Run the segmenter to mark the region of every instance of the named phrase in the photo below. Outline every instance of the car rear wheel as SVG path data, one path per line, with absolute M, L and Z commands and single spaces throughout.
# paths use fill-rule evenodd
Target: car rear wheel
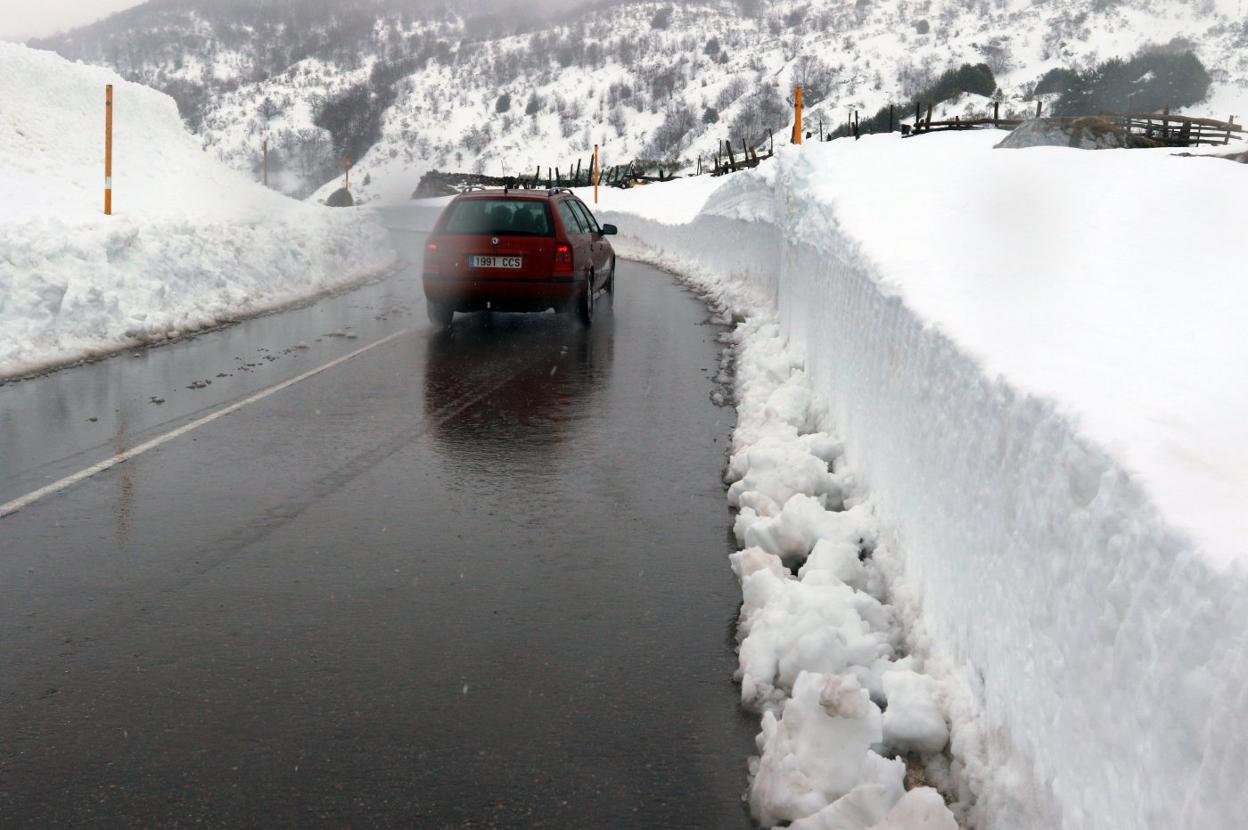
M 578 317 L 583 325 L 588 326 L 592 324 L 594 312 L 594 278 L 592 272 L 588 276 L 585 290 L 580 299 L 577 306 Z
M 431 323 L 440 328 L 446 328 L 451 325 L 454 313 L 453 307 L 439 303 L 427 301 L 427 311 L 428 317 Z
M 614 296 L 614 286 L 616 270 L 616 259 L 613 255 L 611 263 L 610 275 L 606 284 L 606 292 L 610 295 Z

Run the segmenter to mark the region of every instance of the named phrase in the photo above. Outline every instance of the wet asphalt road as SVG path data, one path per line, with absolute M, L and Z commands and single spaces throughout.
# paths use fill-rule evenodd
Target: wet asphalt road
M 614 310 L 604 303 L 590 331 L 555 315 L 459 317 L 449 337 L 427 325 L 418 280 L 422 235 L 399 229 L 394 238 L 409 263 L 401 273 L 341 295 L 161 347 L 0 387 L 0 504 L 394 332 L 411 332 L 0 520 L 0 827 L 97 826 L 567 827 L 749 827 L 741 796 L 755 723 L 738 709 L 731 633 L 739 596 L 724 556 L 732 549 L 720 473 L 734 413 L 711 403 L 719 349 L 706 308 L 665 274 L 621 262 Z M 387 220 L 402 229 L 407 214 L 397 210 Z

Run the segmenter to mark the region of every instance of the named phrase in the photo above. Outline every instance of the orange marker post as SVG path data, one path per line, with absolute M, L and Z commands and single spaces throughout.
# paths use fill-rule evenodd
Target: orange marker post
M 105 132 L 105 176 L 104 199 L 104 215 L 112 215 L 112 126 L 113 104 L 113 86 L 109 83 L 106 87 Z
M 349 159 L 344 158 L 344 188 L 349 196 L 349 172 L 351 163 Z
M 802 87 L 799 85 L 794 87 L 795 125 L 794 123 L 793 143 L 801 145 L 803 136 L 802 115 L 803 106 L 802 91 Z
M 593 173 L 594 195 L 594 203 L 598 204 L 599 170 L 599 145 L 595 144 L 594 147 Z

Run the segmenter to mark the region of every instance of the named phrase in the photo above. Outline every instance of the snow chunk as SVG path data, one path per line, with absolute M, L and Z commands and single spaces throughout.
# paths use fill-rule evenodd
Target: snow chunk
M 889 610 L 872 597 L 840 583 L 812 585 L 762 569 L 743 580 L 744 601 L 738 632 L 742 637 L 738 656 L 743 704 L 765 708 L 791 687 L 802 672 L 860 672 L 870 687 L 870 669 L 893 655 L 889 634 L 891 620 Z
M 870 543 L 874 541 L 874 530 L 867 507 L 863 504 L 841 512 L 828 511 L 818 498 L 800 493 L 789 498 L 779 513 L 773 517 L 740 514 L 735 528 L 739 543 L 745 546 L 757 546 L 780 557 L 787 565 L 796 565 L 805 560 L 820 538 L 845 543 Z
M 948 728 L 939 706 L 937 682 L 932 678 L 907 669 L 886 672 L 882 679 L 887 705 L 883 718 L 884 744 L 900 752 L 936 753 L 943 749 L 948 740 Z
M 870 749 L 882 739 L 881 713 L 854 676 L 810 673 L 801 673 L 779 719 L 771 711 L 763 715 L 762 732 L 758 739 L 762 755 L 757 761 L 749 796 L 752 812 L 764 826 L 811 816 L 863 784 L 876 785 L 895 800 L 901 797 L 905 772 L 903 762 L 884 759 Z
M 940 794 L 930 787 L 922 787 L 907 792 L 878 824 L 869 830 L 959 830 L 953 813 L 949 810 Z
M 894 789 L 877 784 L 862 784 L 817 813 L 795 821 L 789 826 L 791 830 L 870 830 L 883 818 L 898 800 L 898 794 Z
M 789 830 L 957 830 L 956 819 L 937 791 L 926 786 L 904 793 L 898 801 L 896 792 L 876 784 L 863 784 L 817 813 L 792 823 Z
M 728 478 L 733 481 L 728 493 L 729 504 L 739 508 L 743 503 L 743 497 L 748 495 L 745 502 L 761 515 L 774 516 L 788 500 L 798 493 L 814 496 L 823 507 L 838 510 L 844 505 L 841 481 L 829 470 L 828 461 L 805 449 L 797 442 L 766 439 L 733 455 L 729 465 Z
M 815 544 L 809 556 L 799 571 L 799 575 L 804 581 L 812 583 L 829 579 L 841 582 L 861 591 L 865 591 L 870 578 L 860 558 L 859 547 L 856 541 L 820 539 Z
M 788 576 L 788 571 L 779 558 L 755 546 L 732 554 L 729 557 L 731 567 L 735 575 L 742 581 L 758 571 L 767 571 L 779 578 L 784 578 Z

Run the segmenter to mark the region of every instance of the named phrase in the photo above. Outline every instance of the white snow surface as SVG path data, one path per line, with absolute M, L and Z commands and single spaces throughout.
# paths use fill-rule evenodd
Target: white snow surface
M 190 332 L 316 294 L 384 270 L 395 260 L 384 230 L 367 210 L 333 210 L 292 200 L 261 187 L 208 156 L 181 123 L 173 99 L 137 84 L 125 82 L 109 70 L 70 63 L 51 53 L 0 42 L 0 234 L 0 377 L 18 375 L 132 345 Z M 104 155 L 104 89 L 114 84 L 113 216 L 103 215 Z
M 1220 160 L 1176 157 L 1166 150 L 992 149 L 1001 133 L 971 132 L 906 139 L 884 136 L 786 148 L 773 163 L 708 184 L 689 180 L 600 195 L 599 218 L 622 228 L 616 251 L 675 269 L 736 314 L 738 424 L 729 473 L 737 505 L 740 552 L 732 563 L 743 583 L 742 695 L 767 713 L 751 796 L 756 814 L 813 828 L 824 810 L 855 811 L 868 828 L 897 794 L 876 776 L 834 775 L 806 750 L 824 729 L 803 685 L 852 676 L 879 707 L 899 707 L 871 751 L 935 745 L 942 720 L 949 720 L 952 761 L 944 786 L 965 822 L 983 829 L 1238 827 L 1246 806 L 1238 776 L 1240 750 L 1247 745 L 1248 640 L 1248 388 L 1239 379 L 1248 354 L 1248 310 L 1241 227 L 1248 214 L 1248 168 Z M 944 826 L 912 792 L 906 817 L 886 826 Z M 765 441 L 784 449 L 784 476 L 747 460 Z M 855 509 L 869 556 L 860 573 L 846 554 Z M 855 594 L 878 601 L 885 617 L 869 620 Z M 802 455 L 800 441 L 831 466 L 825 476 Z M 824 646 L 803 646 L 822 626 Z M 828 502 L 834 485 L 848 511 Z

